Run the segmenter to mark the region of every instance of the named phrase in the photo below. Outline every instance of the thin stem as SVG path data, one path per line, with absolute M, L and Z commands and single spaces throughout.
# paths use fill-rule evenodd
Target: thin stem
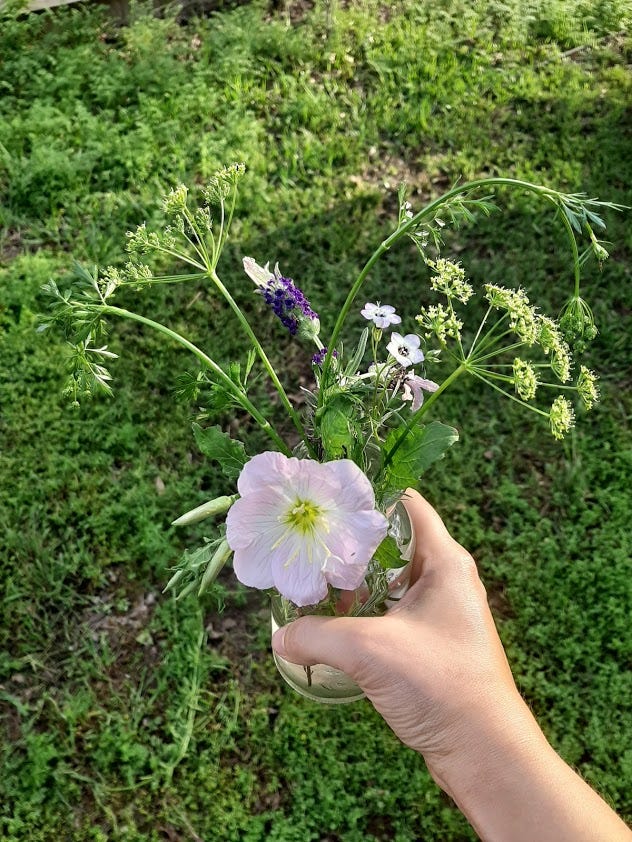
M 569 220 L 563 209 L 562 209 L 561 214 L 571 246 L 573 256 L 574 264 L 575 297 L 578 298 L 580 293 L 580 260 L 576 238 Z
M 235 314 L 243 329 L 250 340 L 280 397 L 283 404 L 312 457 L 316 459 L 316 454 L 308 438 L 304 427 L 301 422 L 284 389 L 260 342 L 251 327 L 248 321 L 228 290 L 221 281 L 216 272 L 209 268 L 209 274 L 211 279 L 223 296 Z
M 197 238 L 199 245 L 199 247 L 191 240 L 184 231 L 184 235 L 189 243 L 191 244 L 200 257 L 200 258 L 205 265 L 209 265 L 209 257 L 204 238 L 201 234 L 194 217 L 187 206 L 185 205 L 183 212 L 192 230 Z
M 205 266 L 192 259 L 189 255 L 184 254 L 162 246 L 157 246 L 155 249 L 176 258 L 190 265 L 194 266 L 202 271 L 205 271 Z
M 416 425 L 419 420 L 428 410 L 438 398 L 461 374 L 470 367 L 464 361 L 460 366 L 453 371 L 449 376 L 440 386 L 438 390 L 431 394 L 418 410 L 412 415 L 392 447 L 386 454 L 381 468 L 378 474 L 378 478 L 392 460 L 395 454 L 406 438 L 411 429 Z
M 485 325 L 490 313 L 492 309 L 492 305 L 490 303 L 475 336 L 466 359 L 472 358 L 471 357 L 482 330 Z
M 479 352 L 492 346 L 501 340 L 510 333 L 513 331 L 507 330 L 503 333 L 499 335 L 495 335 L 497 330 L 498 330 L 508 316 L 505 312 L 483 337 L 478 344 L 477 352 Z M 473 357 L 472 350 L 467 358 L 470 359 Z
M 577 391 L 577 387 L 573 385 L 565 385 L 553 383 L 543 382 L 538 382 L 538 386 L 553 388 L 557 390 L 564 390 Z
M 522 342 L 518 342 L 493 351 L 485 355 L 476 357 L 472 360 L 470 362 L 477 364 L 485 360 L 496 356 L 500 354 L 519 348 L 523 347 L 524 343 Z M 499 337 L 498 340 L 499 341 L 507 334 L 503 334 L 503 336 Z M 506 332 L 511 334 L 511 331 Z
M 323 363 L 322 374 L 324 382 L 330 367 L 334 349 L 346 317 L 369 272 L 380 256 L 400 239 L 416 228 L 422 220 L 433 214 L 436 209 L 458 195 L 472 191 L 482 186 L 508 186 L 519 187 L 544 196 L 558 205 L 561 194 L 557 191 L 521 180 L 501 177 L 493 177 L 474 180 L 454 188 L 431 202 L 424 208 L 400 226 L 386 239 L 381 243 L 369 259 L 351 288 L 336 320 L 329 344 L 328 351 Z M 323 395 L 319 392 L 319 406 L 322 406 Z
M 507 392 L 485 377 L 480 374 L 476 369 L 470 369 L 473 375 L 506 397 L 540 415 L 549 418 L 549 414 L 546 412 L 526 402 Z
M 159 276 L 153 276 L 149 278 L 132 281 L 124 281 L 120 282 L 119 287 L 130 286 L 136 287 L 141 285 L 164 284 L 178 283 L 186 281 L 197 280 L 207 277 L 207 272 L 201 272 L 199 273 L 190 273 L 181 275 Z
M 514 383 L 514 378 L 509 376 L 489 371 L 485 367 L 479 368 L 473 366 L 472 371 L 480 372 L 485 371 L 488 377 L 505 382 L 512 384 Z
M 186 338 L 164 325 L 146 317 L 125 309 L 108 305 L 100 305 L 94 308 L 103 313 L 108 313 L 132 320 L 148 326 L 169 337 L 188 350 L 207 367 L 211 370 L 238 402 L 273 440 L 281 452 L 289 456 L 291 451 L 275 429 L 217 363 Z

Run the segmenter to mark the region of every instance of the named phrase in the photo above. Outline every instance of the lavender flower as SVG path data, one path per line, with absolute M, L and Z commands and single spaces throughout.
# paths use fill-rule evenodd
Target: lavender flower
M 315 353 L 312 357 L 312 365 L 316 365 L 321 366 L 323 363 L 329 349 L 325 346 Z M 331 353 L 334 358 L 338 358 L 338 352 L 335 350 Z
M 299 333 L 307 338 L 313 339 L 319 334 L 320 324 L 318 314 L 312 310 L 308 300 L 303 293 L 294 283 L 292 279 L 282 276 L 277 263 L 273 274 L 269 271 L 269 262 L 263 267 L 259 266 L 252 258 L 247 257 L 243 259 L 244 270 L 257 286 L 266 303 L 293 336 Z

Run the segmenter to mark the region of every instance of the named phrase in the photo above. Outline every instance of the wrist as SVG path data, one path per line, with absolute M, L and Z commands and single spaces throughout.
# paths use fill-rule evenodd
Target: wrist
M 453 799 L 484 842 L 532 842 L 536 839 L 540 842 L 632 842 L 632 833 L 601 798 L 564 762 L 548 742 L 523 700 L 516 694 L 517 698 L 506 700 L 480 719 L 468 737 L 464 736 L 460 750 L 428 765 L 435 780 Z
M 470 715 L 455 729 L 451 748 L 438 757 L 426 756 L 426 763 L 435 781 L 459 806 L 467 815 L 467 805 L 474 805 L 485 798 L 486 792 L 493 792 L 501 781 L 506 782 L 509 774 L 519 775 L 531 757 L 540 757 L 545 753 L 553 751 L 523 699 L 516 691 L 491 705 L 481 702 L 480 710 L 473 706 L 470 710 Z

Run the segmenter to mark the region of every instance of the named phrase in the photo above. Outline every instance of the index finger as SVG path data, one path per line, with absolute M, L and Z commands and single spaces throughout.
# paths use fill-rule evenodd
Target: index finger
M 425 498 L 413 489 L 409 487 L 402 498 L 402 502 L 405 507 L 410 518 L 415 538 L 415 549 L 411 579 L 411 584 L 415 582 L 422 574 L 452 566 L 453 562 L 462 563 L 464 557 L 470 557 L 467 552 L 450 534 L 440 516 Z

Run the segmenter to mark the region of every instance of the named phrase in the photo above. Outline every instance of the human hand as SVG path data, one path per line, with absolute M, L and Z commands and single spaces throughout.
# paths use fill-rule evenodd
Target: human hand
M 433 776 L 444 789 L 451 790 L 451 765 L 462 765 L 465 750 L 476 757 L 479 739 L 485 740 L 490 728 L 519 718 L 521 727 L 538 730 L 517 691 L 486 600 L 486 595 L 471 555 L 451 537 L 437 513 L 420 495 L 409 489 L 405 501 L 416 535 L 416 549 L 411 578 L 412 586 L 402 600 L 383 617 L 304 617 L 279 630 L 273 638 L 273 649 L 286 660 L 305 665 L 325 663 L 344 671 L 359 685 L 402 742 L 423 754 Z
M 405 503 L 415 530 L 416 549 L 409 592 L 382 618 L 305 616 L 276 631 L 272 643 L 276 653 L 287 660 L 304 665 L 324 663 L 345 671 L 360 687 L 402 741 L 422 754 L 435 781 L 450 794 L 485 842 L 632 842 L 632 834 L 610 808 L 553 750 L 517 691 L 472 556 L 451 537 L 437 513 L 420 495 L 409 489 Z

